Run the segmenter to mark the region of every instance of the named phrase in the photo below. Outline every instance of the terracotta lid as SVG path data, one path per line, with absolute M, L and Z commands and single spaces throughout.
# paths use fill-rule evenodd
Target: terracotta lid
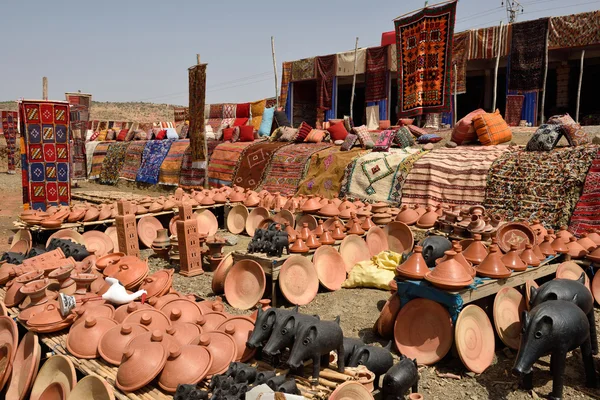
M 526 310 L 525 300 L 519 291 L 513 288 L 507 287 L 503 287 L 496 295 L 494 301 L 493 310 L 494 324 L 499 337 L 506 346 L 516 350 L 520 347 L 521 323 L 521 318 L 522 312 Z
M 556 251 L 554 249 L 552 245 L 552 240 L 549 234 L 544 237 L 544 241 L 540 244 L 539 245 L 539 249 L 544 256 L 551 256 L 556 255 Z
M 372 214 L 367 207 L 364 207 L 356 210 L 356 215 L 359 217 L 363 218 L 370 217 Z
M 306 241 L 311 234 L 312 230 L 308 227 L 308 223 L 304 222 L 300 230 L 299 231 L 299 235 L 298 233 L 297 237 L 303 239 L 301 240 Z M 326 229 L 325 225 L 324 226 Z
M 570 240 L 570 238 L 574 237 L 567 229 L 569 228 L 566 226 L 561 226 L 557 234 L 557 238 L 561 238 L 566 245 Z
M 41 351 L 37 334 L 31 332 L 27 332 L 19 344 L 13 359 L 12 368 L 13 372 L 4 393 L 6 399 L 22 400 L 28 398 L 28 394 L 38 372 L 41 355 Z
M 103 232 L 95 230 L 90 231 L 86 232 L 82 235 L 86 243 L 86 247 L 89 251 L 93 251 L 95 256 L 100 257 L 104 256 L 113 252 L 114 250 L 114 245 L 112 239 L 108 235 Z
M 508 223 L 501 226 L 497 231 L 496 236 L 498 240 L 498 244 L 502 251 L 506 252 L 510 251 L 510 245 L 516 245 L 519 251 L 525 249 L 526 244 L 536 245 L 536 235 L 532 229 L 527 225 L 523 223 Z
M 236 343 L 232 336 L 220 331 L 205 332 L 196 339 L 193 344 L 203 346 L 209 350 L 213 357 L 213 361 L 207 374 L 208 377 L 221 374 L 227 371 L 230 363 L 235 359 L 237 352 Z
M 174 322 L 171 327 L 167 328 L 166 333 L 171 336 L 181 345 L 186 345 L 192 343 L 193 340 L 201 334 L 203 333 L 203 328 L 198 324 L 197 320 L 196 323 L 188 322 Z M 203 320 L 203 315 L 199 318 Z
M 218 222 L 214 214 L 210 210 L 206 209 L 202 209 L 195 212 L 196 217 L 198 224 L 198 232 L 201 234 L 205 234 L 208 236 L 214 236 L 218 229 Z
M 231 208 L 228 214 L 226 222 L 227 229 L 234 234 L 239 234 L 243 233 L 245 229 L 246 221 L 249 215 L 248 209 L 242 204 L 238 204 Z
M 145 278 L 140 286 L 139 290 L 147 290 L 147 298 L 155 297 L 159 296 L 166 292 L 171 287 L 172 283 L 172 279 L 174 271 L 173 269 L 162 269 L 149 276 Z
M 147 267 L 147 263 L 137 257 L 133 256 L 123 256 L 119 257 L 117 261 L 111 263 L 104 268 L 100 268 L 105 276 L 114 276 L 119 273 L 123 270 L 122 266 L 127 266 L 126 270 L 131 270 L 136 271 L 143 270 Z M 104 257 L 96 261 L 102 261 Z
M 203 313 L 202 311 L 196 302 L 185 298 L 177 298 L 179 299 L 174 299 L 163 305 L 159 310 L 166 315 L 172 323 L 175 322 L 196 322 Z
M 320 203 L 320 199 L 319 198 L 311 197 L 305 202 L 304 202 L 300 208 L 302 212 L 309 213 L 315 213 L 319 211 L 322 207 Z
M 430 365 L 442 359 L 451 348 L 453 340 L 453 328 L 450 316 L 446 308 L 434 301 L 422 298 L 417 298 L 408 302 L 399 312 L 394 327 L 394 337 L 396 345 L 400 353 L 412 359 L 416 358 L 418 364 Z
M 91 316 L 86 318 L 84 322 L 76 325 L 72 326 L 67 337 L 66 345 L 69 352 L 79 358 L 90 359 L 99 357 L 98 346 L 100 339 L 105 332 L 118 324 L 112 319 L 101 317 L 95 317 Z
M 384 230 L 376 226 L 372 226 L 368 231 L 365 240 L 370 252 L 371 256 L 376 256 L 381 252 L 389 250 L 389 245 L 386 233 L 385 234 Z
M 298 255 L 291 255 L 284 263 L 281 268 L 278 281 L 283 294 L 292 304 L 303 305 L 310 303 L 316 295 L 318 291 L 319 281 L 316 271 L 311 261 L 305 257 Z
M 401 222 L 407 225 L 411 225 L 415 224 L 420 217 L 420 215 L 413 208 L 409 208 L 409 207 L 405 205 L 401 207 L 400 211 L 396 216 L 395 220 L 399 222 Z
M 478 276 L 487 277 L 495 279 L 501 279 L 510 277 L 512 271 L 505 266 L 502 260 L 502 254 L 499 249 L 497 245 L 490 245 L 490 252 L 482 262 L 475 268 Z
M 428 229 L 433 227 L 439 216 L 433 207 L 428 207 L 427 212 L 420 216 L 416 223 L 417 227 L 424 229 Z
M 298 236 L 295 241 L 289 249 L 291 253 L 306 253 L 310 250 L 306 245 L 303 239 L 302 240 L 300 236 Z
M 439 287 L 446 290 L 458 290 L 473 283 L 472 275 L 468 272 L 462 264 L 456 260 L 457 253 L 453 250 L 445 251 L 446 260 L 441 262 L 431 271 L 425 275 L 425 279 L 430 282 L 435 286 Z
M 322 245 L 332 245 L 335 243 L 335 239 L 331 236 L 331 231 L 327 230 L 326 230 L 320 238 L 320 240 L 319 240 Z
M 471 371 L 481 375 L 491 364 L 494 358 L 495 344 L 494 330 L 491 323 L 484 310 L 475 305 L 467 305 L 460 313 L 456 322 L 455 335 L 455 341 L 458 353 L 464 365 Z
M 346 271 L 348 272 L 359 262 L 368 260 L 371 258 L 371 254 L 366 242 L 360 237 L 353 235 L 345 237 L 341 243 L 339 251 L 345 262 Z
M 328 202 L 328 203 L 319 210 L 318 214 L 322 216 L 331 217 L 338 216 L 340 213 L 339 208 L 331 201 Z
M 173 299 L 184 297 L 179 294 L 180 293 L 175 292 L 171 292 L 157 298 L 156 297 L 148 299 L 148 304 L 150 304 L 153 308 L 158 309 L 159 309 L 165 304 Z
M 355 235 L 362 236 L 365 234 L 365 230 L 361 228 L 361 224 L 358 218 L 355 216 L 352 220 L 348 222 L 347 227 L 349 227 L 348 232 L 349 236 L 350 234 Z
M 202 328 L 203 332 L 208 332 L 214 330 L 231 316 L 223 312 L 214 311 L 212 312 L 206 313 L 199 319 L 198 323 Z
M 233 253 L 228 253 L 221 261 L 217 267 L 213 274 L 213 278 L 211 287 L 214 294 L 219 294 L 223 293 L 225 279 L 230 269 L 233 265 Z
M 256 193 L 257 192 L 251 192 L 245 199 L 243 204 L 247 207 L 255 207 L 259 205 L 260 199 Z
M 73 388 L 77 382 L 77 378 L 74 365 L 68 357 L 61 355 L 54 355 L 46 360 L 39 371 L 36 378 L 31 391 L 30 400 L 39 400 L 44 398 L 39 396 L 41 396 L 45 389 L 51 385 L 56 383 L 61 385 L 65 391 L 65 398 Z
M 246 231 L 249 236 L 253 237 L 255 231 L 264 219 L 269 218 L 270 214 L 269 210 L 263 207 L 257 207 L 250 212 L 246 220 L 245 227 Z
M 182 346 L 171 346 L 168 351 L 168 356 L 167 361 L 158 378 L 158 385 L 164 390 L 170 393 L 175 393 L 179 384 L 196 384 L 206 377 L 213 362 L 213 358 L 210 351 L 206 347 L 191 345 L 186 345 Z
M 230 305 L 238 309 L 247 310 L 253 307 L 263 296 L 266 286 L 266 278 L 263 268 L 255 261 L 246 259 L 237 262 L 231 267 L 225 279 L 224 290 L 225 296 Z
M 156 217 L 150 216 L 144 216 L 138 220 L 137 225 L 138 238 L 142 244 L 148 248 L 151 248 L 152 242 L 156 239 L 158 230 L 163 228 L 162 224 Z
M 96 261 L 96 268 L 102 271 L 103 270 L 107 267 L 114 264 L 118 263 L 120 259 L 124 257 L 125 255 L 124 253 L 118 252 L 114 252 L 116 253 L 109 254 L 99 258 Z
M 122 362 L 116 374 L 116 387 L 126 392 L 134 391 L 143 387 L 152 381 L 162 370 L 166 363 L 168 355 L 168 351 L 163 342 L 163 333 L 155 330 L 152 334 L 152 340 L 147 342 L 136 344 L 138 345 L 131 344 L 127 347 L 123 355 Z
M 225 193 L 219 192 L 220 193 L 216 193 L 212 198 L 212 199 L 215 203 L 222 204 L 226 203 L 228 200 L 227 196 Z
M 342 284 L 346 278 L 346 272 L 344 259 L 335 248 L 326 245 L 317 249 L 313 256 L 313 264 L 318 276 L 319 281 L 326 289 L 334 291 L 340 289 Z
M 591 252 L 597 248 L 598 246 L 594 241 L 589 238 L 587 233 L 583 233 L 581 238 L 576 242 L 581 245 L 587 252 Z
M 561 263 L 558 267 L 556 271 L 556 278 L 561 279 L 578 280 L 581 275 L 584 271 L 576 262 L 572 261 L 568 261 Z M 589 277 L 585 274 L 585 285 L 591 292 L 590 282 Z
M 520 255 L 516 245 L 511 245 L 511 250 L 506 254 L 501 257 L 501 258 L 504 263 L 506 267 L 514 271 L 524 271 L 527 269 L 527 265 L 521 260 Z
M 86 210 L 82 208 L 74 208 L 69 214 L 67 218 L 67 221 L 71 223 L 80 221 L 85 215 L 86 214 Z
M 461 244 L 464 249 L 462 253 L 465 258 L 470 262 L 476 265 L 480 264 L 485 258 L 488 254 L 488 251 L 485 245 L 481 241 L 481 234 L 473 234 L 474 239 L 466 248 Z
M 107 362 L 113 365 L 120 365 L 126 347 L 132 339 L 140 335 L 148 332 L 147 328 L 138 324 L 129 324 L 118 325 L 113 327 L 108 330 L 101 336 L 98 347 L 98 351 L 101 357 Z
M 526 307 L 529 311 L 530 307 L 530 303 L 531 297 L 530 299 L 531 293 L 531 289 L 532 287 L 539 288 L 539 285 L 533 280 L 527 280 L 525 284 L 525 293 Z
M 139 324 L 145 326 L 149 331 L 155 330 L 159 330 L 163 331 L 167 329 L 171 325 L 170 320 L 167 315 L 160 311 L 155 309 L 141 309 L 131 313 L 123 320 L 123 324 L 127 323 L 134 324 Z
M 551 246 L 554 251 L 559 254 L 567 254 L 569 251 L 569 249 L 565 243 L 563 239 L 559 238 L 556 239 L 551 242 Z
M 112 387 L 103 379 L 95 375 L 88 375 L 83 378 L 77 383 L 67 399 L 68 400 L 113 400 L 115 399 Z
M 405 262 L 396 267 L 396 272 L 401 276 L 411 279 L 417 280 L 424 279 L 426 274 L 430 272 L 425 260 L 422 255 L 423 247 L 418 245 L 414 247 L 414 252 L 408 258 Z
M 397 294 L 393 294 L 386 302 L 382 309 L 378 318 L 373 328 L 378 332 L 381 337 L 388 339 L 393 339 L 394 329 L 394 323 L 396 319 L 397 315 L 400 310 L 401 306 L 401 302 L 400 298 Z
M 520 255 L 519 255 L 521 260 L 525 265 L 535 267 L 539 266 L 540 262 L 540 260 L 537 256 L 533 250 L 533 246 L 529 244 L 527 244 L 525 250 L 522 251 Z
M 143 309 L 152 309 L 153 307 L 147 303 L 142 304 L 138 302 L 130 302 L 130 303 L 119 306 L 115 311 L 113 319 L 119 323 L 122 323 L 127 316 L 132 313 L 138 310 Z
M 355 214 L 355 209 L 351 208 L 345 208 L 340 212 L 339 217 L 343 219 L 350 219 L 352 216 L 352 214 Z
M 322 245 L 321 244 L 315 236 L 311 233 L 308 237 L 306 242 L 306 246 L 310 249 L 316 249 L 320 247 Z
M 587 233 L 587 237 L 594 242 L 598 246 L 600 246 L 600 235 L 598 232 L 598 230 L 591 230 L 589 231 L 591 232 Z
M 236 354 L 235 361 L 245 362 L 252 358 L 256 352 L 256 349 L 247 348 L 246 343 L 254 328 L 254 321 L 248 317 L 244 316 L 232 316 L 221 324 L 216 330 L 224 332 L 232 336 L 236 344 L 237 353 Z
M 110 276 L 119 280 L 124 287 L 130 289 L 142 282 L 143 279 L 147 276 L 149 269 L 147 262 L 140 260 L 136 257 L 131 256 L 126 256 L 117 263 L 118 272 L 111 274 L 106 273 L 107 270 L 112 269 L 112 266 L 104 270 L 106 276 Z
M 103 304 L 99 302 L 87 302 L 88 306 L 84 308 L 81 306 L 77 307 L 72 311 L 76 314 L 76 318 L 72 325 L 75 325 L 80 323 L 84 323 L 85 319 L 92 316 L 97 318 L 98 317 L 113 319 L 115 311 L 114 307 L 110 304 Z
M 598 248 L 586 256 L 587 259 L 594 263 L 600 263 L 600 247 Z
M 18 328 L 14 320 L 7 316 L 0 316 L 0 347 L 5 346 L 4 352 L 6 355 L 2 357 L 7 359 L 7 366 L 3 373 L 0 367 L 0 391 L 4 386 L 10 377 L 10 373 L 14 358 L 16 354 L 19 342 L 19 337 Z
M 309 230 L 311 231 L 317 228 L 318 227 L 318 223 L 315 217 L 311 215 L 305 214 L 300 217 L 296 219 L 296 223 L 295 228 L 298 230 L 304 226 L 304 223 L 306 223 Z
M 233 203 L 240 202 L 244 202 L 246 198 L 246 196 L 244 192 L 242 191 L 234 191 L 230 194 L 229 198 L 229 201 Z
M 366 216 L 364 221 L 361 224 L 361 228 L 366 231 L 377 225 L 372 221 L 372 220 L 370 216 Z

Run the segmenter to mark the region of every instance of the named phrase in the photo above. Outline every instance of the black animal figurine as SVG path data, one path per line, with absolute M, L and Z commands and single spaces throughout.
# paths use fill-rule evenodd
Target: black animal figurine
M 596 387 L 596 374 L 590 340 L 590 329 L 587 317 L 583 311 L 574 303 L 562 300 L 556 300 L 540 303 L 529 312 L 524 311 L 522 315 L 522 331 L 520 347 L 513 369 L 513 373 L 523 378 L 522 385 L 526 389 L 531 389 L 532 383 L 532 366 L 540 357 L 551 354 L 551 369 L 553 377 L 553 387 L 549 399 L 562 399 L 566 358 L 568 352 L 580 347 L 586 375 L 586 386 L 591 387 Z
M 298 395 L 300 394 L 300 392 L 296 384 L 296 383 L 295 379 L 291 378 L 289 378 L 282 384 L 278 386 L 276 391 L 279 392 Z
M 256 378 L 257 372 L 256 368 L 248 365 L 238 366 L 237 372 L 234 379 L 236 383 L 245 383 L 249 384 L 254 382 Z
M 429 236 L 423 240 L 421 244 L 423 248 L 422 253 L 428 267 L 433 269 L 435 266 L 435 260 L 444 256 L 445 251 L 452 250 L 452 244 L 449 240 L 444 237 L 440 236 Z
M 346 366 L 349 366 L 350 360 L 353 354 L 357 347 L 358 348 L 363 346 L 366 344 L 360 339 L 359 339 L 344 337 L 343 339 L 345 360 L 344 361 Z
M 548 300 L 560 300 L 569 301 L 577 305 L 587 316 L 590 327 L 590 337 L 593 354 L 598 354 L 598 345 L 595 320 L 594 319 L 594 299 L 591 293 L 585 285 L 585 273 L 582 273 L 578 280 L 559 279 L 555 279 L 542 284 L 539 288 L 531 287 L 530 294 L 530 309 Z
M 289 235 L 285 232 L 279 231 L 273 236 L 271 244 L 272 244 L 270 251 L 267 254 L 272 257 L 274 256 L 279 257 L 283 256 L 283 251 L 285 248 L 285 252 L 288 256 L 290 254 L 289 249 Z
M 15 252 L 7 252 L 5 253 L 4 253 L 1 260 L 6 262 L 10 264 L 19 265 L 21 265 L 23 261 L 26 257 L 23 254 Z
M 292 348 L 296 336 L 297 338 L 297 331 L 300 324 L 318 322 L 319 318 L 297 312 L 297 307 L 292 313 L 276 319 L 270 336 L 267 342 L 263 348 L 263 353 L 270 357 L 273 357 L 277 355 L 286 348 Z
M 381 390 L 382 396 L 382 400 L 404 400 L 406 392 L 410 390 L 414 393 L 418 393 L 418 386 L 419 376 L 416 359 L 411 359 L 401 354 L 399 362 L 391 367 L 384 376 Z
M 383 348 L 374 346 L 364 345 L 355 349 L 347 366 L 350 367 L 356 367 L 363 364 L 369 370 L 375 374 L 374 386 L 376 390 L 379 386 L 380 376 L 384 375 L 393 365 L 393 358 L 390 352 L 391 346 L 391 340 L 385 348 Z
M 259 307 L 256 321 L 255 322 L 255 327 L 250 336 L 246 344 L 251 349 L 262 347 L 270 337 L 274 326 L 277 319 L 291 314 L 292 313 L 298 313 L 298 305 L 292 310 L 279 309 L 271 307 L 264 311 Z
M 194 385 L 183 384 L 179 384 L 176 391 L 175 395 L 173 397 L 174 400 L 208 400 L 208 392 L 200 390 Z
M 255 386 L 267 383 L 268 380 L 272 378 L 276 375 L 275 371 L 260 371 L 259 373 L 258 371 L 254 384 Z
M 312 358 L 313 364 L 313 369 L 312 378 L 315 379 L 319 378 L 320 367 L 323 361 L 328 366 L 330 351 L 336 350 L 338 357 L 338 372 L 344 372 L 344 356 L 343 333 L 339 323 L 340 319 L 338 316 L 335 321 L 301 321 L 299 328 L 296 332 L 295 339 L 287 364 L 292 368 L 297 369 L 303 367 L 303 361 Z
M 287 376 L 284 374 L 280 375 L 278 375 L 274 376 L 267 380 L 266 384 L 273 390 L 277 392 L 277 388 L 283 384 L 287 380 Z
M 229 390 L 229 394 L 232 395 L 237 396 L 241 396 L 246 393 L 249 389 L 248 385 L 245 383 L 237 383 L 239 384 L 232 385 L 230 389 Z
M 231 362 L 227 370 L 224 374 L 216 376 L 223 377 L 227 377 L 231 376 L 231 377 L 235 378 L 239 369 L 244 367 L 247 365 L 246 364 L 239 362 Z

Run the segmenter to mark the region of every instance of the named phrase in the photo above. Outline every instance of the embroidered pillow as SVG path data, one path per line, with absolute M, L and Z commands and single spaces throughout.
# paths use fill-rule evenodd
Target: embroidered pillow
M 269 138 L 269 141 L 274 142 L 272 141 L 277 141 L 280 139 L 281 135 L 281 128 L 276 128 L 271 134 Z
M 549 124 L 559 124 L 568 141 L 571 146 L 576 146 L 580 145 L 589 144 L 590 142 L 589 138 L 585 132 L 581 127 L 581 125 L 575 122 L 571 116 L 567 113 L 568 114 L 554 116 L 550 118 L 547 122 Z
M 442 140 L 442 138 L 441 137 L 437 135 L 432 133 L 433 134 L 424 134 L 417 138 L 417 142 L 421 144 L 426 143 L 436 143 Z
M 236 115 L 235 113 L 236 118 L 244 118 L 248 119 L 250 116 L 250 103 L 239 103 L 241 104 L 237 104 L 236 111 Z
M 479 141 L 484 145 L 495 145 L 510 141 L 512 138 L 512 131 L 497 109 L 494 113 L 479 114 L 473 118 L 473 122 Z
M 217 140 L 224 140 L 226 139 L 222 139 L 224 134 L 223 132 L 225 128 L 226 129 L 229 128 L 228 124 L 221 124 L 215 133 L 215 136 Z
M 233 134 L 234 128 L 226 128 L 222 130 L 222 137 L 223 141 L 232 141 Z
M 348 132 L 345 127 L 343 123 L 339 122 L 337 123 L 331 123 L 330 127 L 327 130 L 334 141 L 339 140 L 344 140 L 348 134 Z
M 357 136 L 360 143 L 363 148 L 371 149 L 372 148 L 374 144 L 366 126 L 362 125 L 363 126 L 355 127 L 352 129 L 353 133 Z
M 266 106 L 266 99 L 265 99 L 254 102 L 252 102 L 250 106 L 251 112 L 251 118 L 256 118 L 254 117 L 262 116 L 265 108 Z
M 303 121 L 298 129 L 298 136 L 297 134 L 296 142 L 303 142 L 309 134 L 310 132 L 313 128 L 305 122 Z
M 279 110 L 274 112 L 274 119 L 277 127 L 291 126 L 291 125 L 284 111 L 279 111 Z
M 556 145 L 560 139 L 564 132 L 561 125 L 557 124 L 544 124 L 539 126 L 528 142 L 526 148 L 527 151 L 551 151 Z
M 244 125 L 236 128 L 239 132 L 239 141 L 242 142 L 250 142 L 254 141 L 254 132 L 253 127 L 248 125 Z
M 343 151 L 347 151 L 351 150 L 358 138 L 357 135 L 350 133 L 349 132 L 341 146 L 340 150 Z
M 417 126 L 410 124 L 406 126 L 408 127 L 408 128 L 413 135 L 418 138 L 419 137 L 422 135 L 427 134 L 427 131 Z
M 166 136 L 167 132 L 166 129 L 162 129 L 164 130 L 159 130 L 157 134 L 155 135 L 155 139 L 158 140 L 163 140 Z
M 451 140 L 459 145 L 466 141 L 477 141 L 477 134 L 475 131 L 473 124 L 473 118 L 478 115 L 486 113 L 483 109 L 478 109 L 471 112 L 464 117 L 459 121 L 457 123 L 452 132 Z
M 401 148 L 405 148 L 414 145 L 414 138 L 410 131 L 406 126 L 402 126 L 396 130 L 394 137 L 394 143 Z
M 232 142 L 236 142 L 239 141 L 240 137 L 240 127 L 233 127 L 233 131 L 231 140 Z
M 98 141 L 102 141 L 106 140 L 107 132 L 107 130 L 102 130 L 101 132 L 100 130 L 99 136 L 97 138 Z
M 316 129 L 312 129 L 308 135 L 304 140 L 305 142 L 318 143 L 322 142 L 325 136 L 325 132 L 324 130 Z
M 236 118 L 232 126 L 240 126 L 247 125 L 249 119 L 247 118 Z
M 100 134 L 100 132 L 94 132 L 90 137 L 89 141 L 94 141 L 98 140 L 98 138 Z
M 380 152 L 388 152 L 393 141 L 394 137 L 394 131 L 390 130 L 384 130 L 379 134 L 377 139 L 373 147 L 373 151 Z
M 283 127 L 281 128 L 280 129 L 280 136 L 279 140 L 285 142 L 291 142 L 295 141 L 298 136 L 298 129 L 297 129 L 290 127 Z
M 274 116 L 274 111 L 275 111 L 273 107 L 269 108 L 265 108 L 265 109 L 262 116 L 262 120 L 260 126 L 258 130 L 259 134 L 259 136 L 269 136 L 270 134 Z
M 170 127 L 166 129 L 166 139 L 175 140 L 179 139 L 179 136 L 175 128 Z

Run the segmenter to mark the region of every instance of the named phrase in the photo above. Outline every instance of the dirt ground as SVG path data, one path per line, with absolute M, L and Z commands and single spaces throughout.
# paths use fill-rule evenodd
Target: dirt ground
M 534 366 L 534 391 L 523 391 L 518 389 L 517 380 L 511 373 L 516 352 L 508 349 L 497 338 L 496 343 L 496 356 L 492 365 L 480 376 L 467 371 L 458 357 L 455 348 L 442 360 L 434 366 L 421 368 L 420 391 L 426 400 L 443 399 L 532 399 L 545 398 L 551 391 L 552 379 L 549 369 L 549 356 L 542 359 Z M 366 342 L 385 346 L 388 342 L 373 334 L 372 329 L 381 308 L 390 295 L 389 292 L 372 289 L 344 289 L 334 292 L 321 291 L 309 305 L 301 307 L 302 312 L 320 315 L 322 319 L 330 320 L 341 315 L 341 325 L 346 336 L 359 337 Z M 0 158 L 0 190 L 2 194 L 0 205 L 0 251 L 6 251 L 14 228 L 12 223 L 21 210 L 21 188 L 20 171 L 15 175 L 6 175 L 6 161 Z M 585 388 L 583 364 L 578 349 L 570 354 L 567 361 L 564 399 L 600 399 L 600 389 Z M 191 293 L 210 299 L 214 298 L 211 288 L 212 273 L 208 272 L 200 276 L 189 278 L 174 274 L 174 288 L 182 292 Z M 112 191 L 116 190 L 154 195 L 165 194 L 165 189 L 154 187 L 140 187 L 130 183 L 121 184 L 117 187 L 105 186 L 83 181 L 73 192 L 90 190 L 101 191 Z M 142 256 L 149 259 L 151 271 L 169 267 L 166 262 L 155 257 L 151 250 L 142 250 Z M 226 246 L 224 252 L 246 247 L 249 238 L 241 236 L 236 246 Z M 513 140 L 514 144 L 525 144 L 531 133 L 516 133 Z M 493 299 L 483 299 L 478 305 L 485 309 L 491 318 L 490 310 Z M 600 313 L 596 309 L 596 328 L 600 331 Z M 595 356 L 597 368 L 600 372 L 600 356 Z M 228 312 L 239 314 L 239 310 L 235 310 L 226 305 Z M 280 304 L 284 307 L 292 307 L 280 298 Z M 449 135 L 443 134 L 445 140 L 437 145 L 444 145 Z M 440 377 L 439 375 L 448 373 L 454 377 Z

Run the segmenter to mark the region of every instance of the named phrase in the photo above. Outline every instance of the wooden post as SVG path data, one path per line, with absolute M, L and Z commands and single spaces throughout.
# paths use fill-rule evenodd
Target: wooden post
M 44 76 L 42 79 L 43 83 L 43 97 L 42 95 L 43 100 L 48 100 L 48 78 Z
M 205 171 L 204 187 L 208 189 L 208 153 L 207 144 L 206 133 L 206 129 L 205 127 L 204 132 L 199 133 L 200 135 L 204 135 L 203 144 L 203 150 L 205 158 L 205 163 L 206 163 L 204 171 Z M 197 65 L 201 65 L 201 59 L 200 54 L 196 54 L 197 58 Z M 204 110 L 201 111 L 204 112 Z
M 278 79 L 276 63 L 275 49 L 274 38 L 272 35 L 271 38 L 272 56 L 273 64 L 275 81 L 275 85 L 276 103 L 277 106 L 281 106 L 279 103 L 279 96 Z
M 454 64 L 454 77 L 455 75 L 454 84 L 454 96 L 453 101 L 454 99 L 453 110 L 453 127 L 456 126 L 457 120 L 457 64 Z
M 493 99 L 492 108 L 491 112 L 494 112 L 496 109 L 497 95 L 497 78 L 499 65 L 501 40 L 502 34 L 503 25 L 503 21 L 500 21 L 500 25 L 498 38 L 497 45 L 497 50 L 496 48 L 497 53 L 495 63 L 494 78 L 493 95 Z
M 584 61 L 585 53 L 585 49 L 583 49 L 581 53 L 580 66 L 580 71 L 579 78 L 577 95 L 576 108 L 576 122 L 579 123 L 580 101 L 581 90 L 583 73 Z
M 538 124 L 543 124 L 545 119 L 544 117 L 545 107 L 546 85 L 547 81 L 548 61 L 548 42 L 549 28 L 547 31 L 545 50 L 545 60 L 543 80 L 542 95 L 541 103 L 540 118 L 540 123 Z
M 355 49 L 354 62 L 353 79 L 351 95 L 350 110 L 350 117 L 353 121 L 353 104 L 355 93 L 356 78 L 357 60 L 357 53 L 359 37 L 356 37 Z

